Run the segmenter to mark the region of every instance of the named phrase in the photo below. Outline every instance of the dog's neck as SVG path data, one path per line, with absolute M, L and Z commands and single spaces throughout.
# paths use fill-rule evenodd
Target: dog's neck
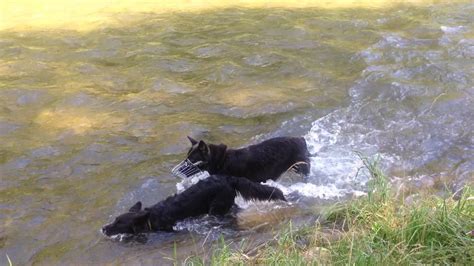
M 175 208 L 177 207 L 169 204 L 172 198 L 176 197 L 176 193 L 175 195 L 171 196 L 164 200 L 148 208 L 150 212 L 150 216 L 148 218 L 146 228 L 153 232 L 156 231 L 172 231 L 174 225 L 181 217 L 175 217 L 175 219 L 167 219 L 168 216 L 162 212 L 167 208 Z
M 212 173 L 217 173 L 222 167 L 226 159 L 227 155 L 227 146 L 223 144 L 215 145 L 217 144 L 209 144 L 210 155 L 209 168 L 209 172 Z

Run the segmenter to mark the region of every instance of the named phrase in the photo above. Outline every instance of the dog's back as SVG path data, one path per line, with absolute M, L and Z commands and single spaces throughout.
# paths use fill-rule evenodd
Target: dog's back
M 278 188 L 253 182 L 245 178 L 230 176 L 225 176 L 228 182 L 234 190 L 240 194 L 244 199 L 249 200 L 279 200 L 286 201 L 282 191 Z
M 269 179 L 276 180 L 282 174 L 293 167 L 302 174 L 306 175 L 309 174 L 310 165 L 309 154 L 304 138 L 284 137 L 279 137 L 270 139 L 258 144 L 253 145 L 240 149 L 228 149 L 226 153 L 226 158 L 221 169 L 217 172 L 220 174 L 226 174 L 245 177 L 253 181 L 262 182 Z
M 212 174 L 217 174 L 244 177 L 256 182 L 261 182 L 269 179 L 276 180 L 282 174 L 288 170 L 293 169 L 304 175 L 308 175 L 310 170 L 310 162 L 308 149 L 304 138 L 286 137 L 279 137 L 270 139 L 254 145 L 239 149 L 229 149 L 225 144 L 207 144 L 202 140 L 198 141 L 188 136 L 192 146 L 188 152 L 187 158 L 173 169 L 175 175 L 189 177 L 200 171 L 206 171 Z
M 277 188 L 255 183 L 243 178 L 221 175 L 213 175 L 206 179 L 200 181 L 183 192 L 170 197 L 148 209 L 155 214 L 158 219 L 157 228 L 159 223 L 161 228 L 168 228 L 173 225 L 178 221 L 189 217 L 193 217 L 205 214 L 218 215 L 223 215 L 227 213 L 234 203 L 234 200 L 238 192 L 245 199 L 249 200 L 253 199 L 262 200 L 281 200 L 286 201 L 282 191 Z

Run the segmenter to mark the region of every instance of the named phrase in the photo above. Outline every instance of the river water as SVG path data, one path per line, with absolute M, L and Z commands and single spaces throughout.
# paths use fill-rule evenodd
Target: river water
M 185 156 L 188 146 L 187 135 L 235 147 L 256 143 L 270 137 L 285 135 L 305 136 L 313 155 L 311 174 L 307 179 L 283 178 L 277 185 L 300 201 L 284 211 L 296 222 L 316 205 L 350 198 L 364 193 L 368 178 L 356 153 L 360 152 L 369 157 L 379 156 L 382 168 L 394 180 L 409 181 L 412 190 L 430 188 L 434 193 L 451 192 L 473 182 L 474 164 L 474 4 L 468 1 L 425 5 L 396 5 L 387 7 L 317 8 L 225 8 L 195 12 L 139 13 L 117 15 L 125 22 L 84 31 L 53 29 L 2 29 L 0 35 L 0 264 L 6 264 L 6 253 L 16 265 L 35 264 L 168 264 L 177 259 L 181 261 L 194 254 L 210 254 L 209 244 L 222 235 L 226 241 L 251 244 L 274 236 L 273 229 L 252 230 L 237 228 L 232 222 L 224 223 L 208 218 L 180 223 L 181 232 L 152 235 L 146 243 L 121 243 L 104 238 L 98 231 L 101 226 L 139 200 L 152 204 L 174 193 L 179 179 L 170 175 L 170 169 Z

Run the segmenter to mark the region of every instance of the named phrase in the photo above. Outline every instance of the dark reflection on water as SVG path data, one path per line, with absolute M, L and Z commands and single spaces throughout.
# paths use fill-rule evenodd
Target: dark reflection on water
M 188 145 L 185 135 L 238 147 L 271 136 L 289 134 L 306 136 L 317 154 L 309 181 L 316 185 L 334 185 L 335 189 L 363 190 L 366 179 L 354 177 L 359 165 L 352 151 L 358 150 L 370 155 L 381 153 L 387 173 L 400 178 L 436 178 L 444 175 L 454 189 L 467 182 L 472 182 L 474 145 L 473 63 L 474 49 L 473 5 L 468 3 L 419 7 L 402 6 L 387 10 L 355 9 L 329 10 L 307 9 L 228 9 L 211 12 L 159 15 L 146 13 L 139 22 L 118 27 L 107 27 L 87 33 L 68 31 L 0 32 L 0 231 L 0 254 L 8 253 L 15 264 L 110 263 L 114 262 L 151 264 L 172 262 L 175 241 L 182 261 L 192 254 L 210 250 L 205 234 L 192 227 L 189 231 L 159 237 L 146 244 L 118 244 L 103 238 L 97 231 L 109 218 L 128 208 L 137 200 L 152 204 L 174 193 L 177 180 L 168 170 L 183 157 Z M 247 234 L 226 227 L 218 230 L 227 240 L 237 242 L 244 238 L 256 243 L 272 235 L 269 229 Z

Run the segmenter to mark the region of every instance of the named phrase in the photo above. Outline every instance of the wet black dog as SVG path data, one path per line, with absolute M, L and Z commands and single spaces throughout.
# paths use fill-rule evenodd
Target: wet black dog
M 208 171 L 211 174 L 220 174 L 245 177 L 255 182 L 263 182 L 269 179 L 276 180 L 282 174 L 292 168 L 297 172 L 308 176 L 310 169 L 310 162 L 308 149 L 304 138 L 286 137 L 280 137 L 269 139 L 258 144 L 239 149 L 230 149 L 226 145 L 222 144 L 217 145 L 213 144 L 208 144 L 201 140 L 199 142 L 188 136 L 192 146 L 187 155 L 187 159 L 202 170 Z
M 223 215 L 227 213 L 233 205 L 237 193 L 247 200 L 253 199 L 262 200 L 286 200 L 283 194 L 279 189 L 272 187 L 252 182 L 244 178 L 229 176 L 210 176 L 209 178 L 200 181 L 183 192 L 179 194 L 172 196 L 163 201 L 143 210 L 141 202 L 137 202 L 128 212 L 117 217 L 114 222 L 103 227 L 102 231 L 105 235 L 110 236 L 124 233 L 127 234 L 135 234 L 156 231 L 172 231 L 176 222 L 186 218 L 199 216 L 204 214 L 217 215 Z

